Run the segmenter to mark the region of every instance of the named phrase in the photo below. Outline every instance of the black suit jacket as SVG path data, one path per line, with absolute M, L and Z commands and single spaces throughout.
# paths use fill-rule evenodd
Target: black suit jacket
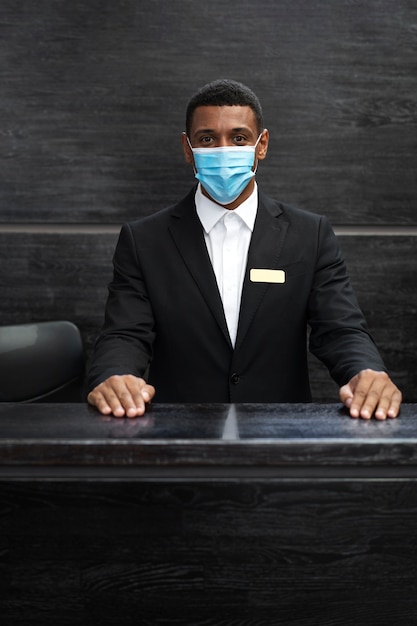
M 333 378 L 340 386 L 364 368 L 385 369 L 382 360 L 371 338 L 351 287 L 337 240 L 326 218 L 276 202 L 260 192 L 258 211 L 248 254 L 235 349 L 231 345 L 219 292 L 204 240 L 203 230 L 195 209 L 195 189 L 176 205 L 150 216 L 123 226 L 114 257 L 114 276 L 110 286 L 103 331 L 97 342 L 89 379 L 89 390 L 113 374 L 133 374 L 146 377 L 156 388 L 155 400 L 163 402 L 306 402 L 311 400 L 307 362 L 307 324 L 311 327 L 310 350 L 328 366 Z M 285 283 L 250 282 L 250 268 L 285 270 Z

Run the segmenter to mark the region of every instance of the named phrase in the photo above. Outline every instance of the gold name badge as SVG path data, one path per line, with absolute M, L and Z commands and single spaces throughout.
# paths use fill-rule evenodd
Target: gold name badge
M 250 269 L 250 282 L 277 283 L 281 284 L 285 283 L 286 278 L 284 270 L 260 269 Z

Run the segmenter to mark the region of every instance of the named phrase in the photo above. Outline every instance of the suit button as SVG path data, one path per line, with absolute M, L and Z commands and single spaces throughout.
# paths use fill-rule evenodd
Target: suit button
M 239 383 L 240 379 L 239 375 L 237 373 L 233 373 L 231 376 L 231 380 L 232 384 L 237 385 Z

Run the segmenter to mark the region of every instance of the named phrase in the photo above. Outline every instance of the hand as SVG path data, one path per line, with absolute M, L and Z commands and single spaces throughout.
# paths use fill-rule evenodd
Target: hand
M 107 379 L 92 390 L 88 395 L 87 399 L 90 404 L 94 406 L 104 415 L 108 415 L 112 414 L 116 417 L 125 417 L 132 418 L 144 415 L 146 403 L 150 402 L 155 393 L 155 388 L 151 385 L 147 384 L 145 380 L 131 375 L 125 375 L 119 376 L 115 375 Z
M 402 395 L 400 391 L 385 372 L 376 371 L 368 369 L 360 372 L 355 376 L 345 385 L 340 388 L 339 395 L 340 399 L 343 403 L 349 409 L 351 417 L 356 418 L 370 419 L 373 415 L 380 420 L 385 420 L 386 417 L 393 418 L 397 417 L 402 399 Z

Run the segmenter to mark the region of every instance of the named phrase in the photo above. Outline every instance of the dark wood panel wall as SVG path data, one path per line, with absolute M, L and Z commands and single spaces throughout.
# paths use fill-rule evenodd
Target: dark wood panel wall
M 112 254 L 121 222 L 153 212 L 182 197 L 194 179 L 183 159 L 180 142 L 187 99 L 202 84 L 217 77 L 231 77 L 249 84 L 260 96 L 271 137 L 269 154 L 257 177 L 264 190 L 279 199 L 328 216 L 339 233 L 353 281 L 371 328 L 387 362 L 409 401 L 417 400 L 415 356 L 417 345 L 416 241 L 417 231 L 416 193 L 417 51 L 417 6 L 414 0 L 339 0 L 267 0 L 255 3 L 217 0 L 125 0 L 121 1 L 5 0 L 0 4 L 0 242 L 1 284 L 0 324 L 67 317 L 80 326 L 88 352 L 101 323 Z M 316 400 L 334 399 L 336 388 L 321 367 L 312 361 L 313 383 Z
M 1 546 L 7 557 L 0 596 L 1 613 L 5 624 L 30 624 L 34 626 L 97 626 L 163 625 L 182 626 L 280 626 L 315 624 L 331 626 L 414 624 L 416 607 L 415 587 L 417 540 L 415 520 L 416 488 L 413 480 L 308 480 L 225 481 L 137 482 L 95 480 L 0 482 Z

